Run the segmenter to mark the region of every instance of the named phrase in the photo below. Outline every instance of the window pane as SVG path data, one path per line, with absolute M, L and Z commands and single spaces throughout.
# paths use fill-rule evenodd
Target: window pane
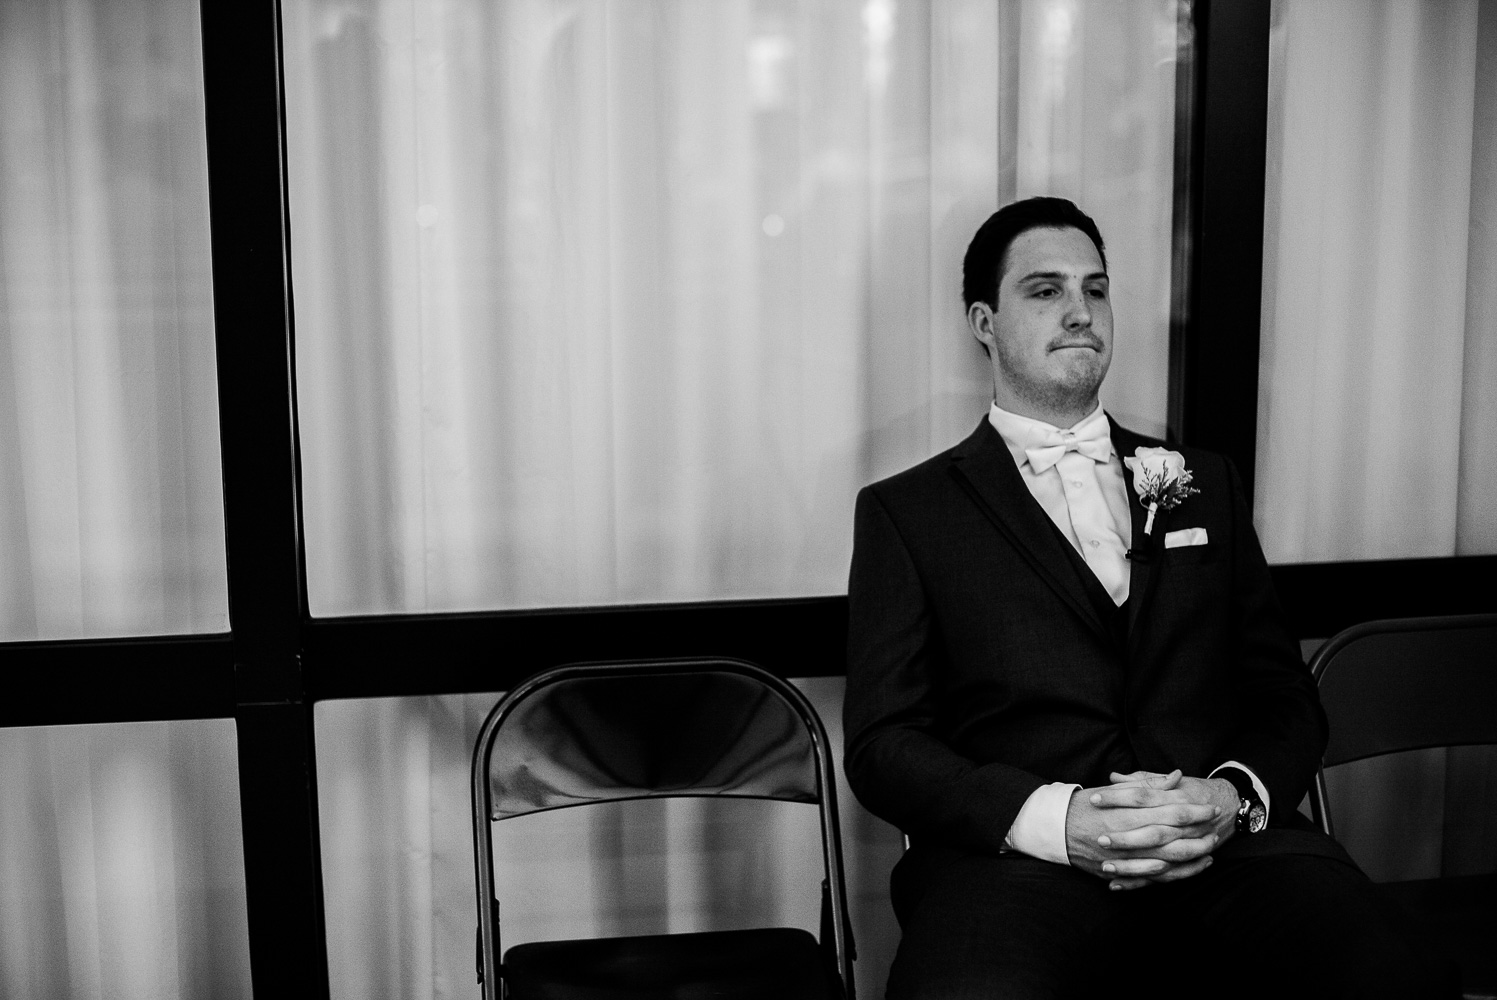
M 231 719 L 102 725 L 0 729 L 0 918 L 0 997 L 106 997 L 139 1000 L 249 997 L 251 993 L 235 728 Z
M 204 121 L 196 0 L 74 0 L 52 3 L 0 0 L 0 640 L 218 631 L 228 628 L 208 234 Z
M 1275 4 L 1271 39 L 1262 340 L 1254 516 L 1271 562 L 1497 554 L 1497 129 L 1497 6 L 1471 3 L 1345 5 L 1311 2 Z
M 1176 4 L 1172 0 L 1130 5 L 1074 0 L 819 0 L 434 2 L 430 0 L 292 1 L 285 5 L 289 161 L 310 606 L 316 615 L 823 594 L 844 590 L 856 489 L 959 441 L 981 418 L 991 389 L 983 355 L 964 327 L 959 263 L 972 232 L 1001 201 L 1042 192 L 1073 196 L 1096 215 L 1113 249 L 1120 347 L 1106 401 L 1139 430 L 1163 430 L 1167 363 Z

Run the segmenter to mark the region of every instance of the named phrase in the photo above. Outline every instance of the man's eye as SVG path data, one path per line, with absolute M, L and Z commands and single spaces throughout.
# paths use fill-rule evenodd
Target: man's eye
M 1036 297 L 1047 298 L 1053 297 L 1058 294 L 1058 290 L 1051 286 L 1044 286 L 1035 290 L 1034 294 Z
M 1107 289 L 1099 287 L 1095 287 L 1088 290 L 1088 294 L 1097 299 L 1105 299 L 1107 296 Z

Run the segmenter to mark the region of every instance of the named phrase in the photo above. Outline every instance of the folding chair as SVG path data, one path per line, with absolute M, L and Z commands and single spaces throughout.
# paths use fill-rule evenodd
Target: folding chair
M 847 907 L 831 756 L 824 728 L 809 702 L 795 687 L 755 666 L 733 659 L 568 665 L 539 673 L 502 698 L 486 719 L 475 745 L 472 774 L 478 909 L 478 977 L 485 1000 L 717 997 L 834 1000 L 853 997 L 853 951 Z M 501 952 L 499 899 L 495 885 L 492 824 L 541 811 L 616 801 L 691 796 L 724 796 L 809 803 L 819 807 L 822 857 L 820 941 L 800 928 L 774 928 L 525 943 Z
M 1497 744 L 1497 614 L 1379 621 L 1356 625 L 1336 635 L 1317 651 L 1310 663 L 1330 725 L 1330 737 L 1311 797 L 1312 815 L 1327 835 L 1334 835 L 1333 810 L 1325 778 L 1325 769 L 1371 757 L 1426 748 Z M 1497 996 L 1497 872 L 1382 884 L 1378 887 L 1423 917 L 1462 965 L 1464 990 L 1469 998 Z

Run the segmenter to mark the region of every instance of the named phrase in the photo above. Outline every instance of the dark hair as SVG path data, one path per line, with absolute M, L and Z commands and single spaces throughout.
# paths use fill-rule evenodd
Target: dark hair
M 963 300 L 967 309 L 980 300 L 996 309 L 999 278 L 1006 253 L 1014 239 L 1028 230 L 1039 228 L 1076 228 L 1089 237 L 1097 248 L 1105 272 L 1107 264 L 1103 240 L 1094 221 L 1069 200 L 1055 197 L 1033 197 L 1008 204 L 989 217 L 977 231 L 968 247 L 963 264 Z

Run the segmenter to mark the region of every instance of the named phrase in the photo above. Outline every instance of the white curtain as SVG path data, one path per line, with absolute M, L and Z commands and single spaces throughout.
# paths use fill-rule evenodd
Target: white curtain
M 228 628 L 208 234 L 205 140 L 197 4 L 192 0 L 0 0 L 0 641 L 215 631 Z
M 293 255 L 310 603 L 316 615 L 827 594 L 844 588 L 856 488 L 955 443 L 978 422 L 990 391 L 985 361 L 962 321 L 959 260 L 974 229 L 1003 200 L 1041 192 L 1073 196 L 1095 215 L 1112 244 L 1120 345 L 1105 401 L 1141 430 L 1163 430 L 1169 297 L 1175 31 L 1174 0 L 1135 6 L 1072 0 L 821 0 L 509 0 L 293 0 L 284 7 Z
M 1273 5 L 1260 400 L 1255 518 L 1271 562 L 1442 556 L 1497 552 L 1497 128 L 1497 4 L 1490 0 L 1298 0 Z
M 66 1000 L 187 1000 L 247 998 L 251 995 L 235 730 L 231 719 L 0 730 L 0 997 Z

